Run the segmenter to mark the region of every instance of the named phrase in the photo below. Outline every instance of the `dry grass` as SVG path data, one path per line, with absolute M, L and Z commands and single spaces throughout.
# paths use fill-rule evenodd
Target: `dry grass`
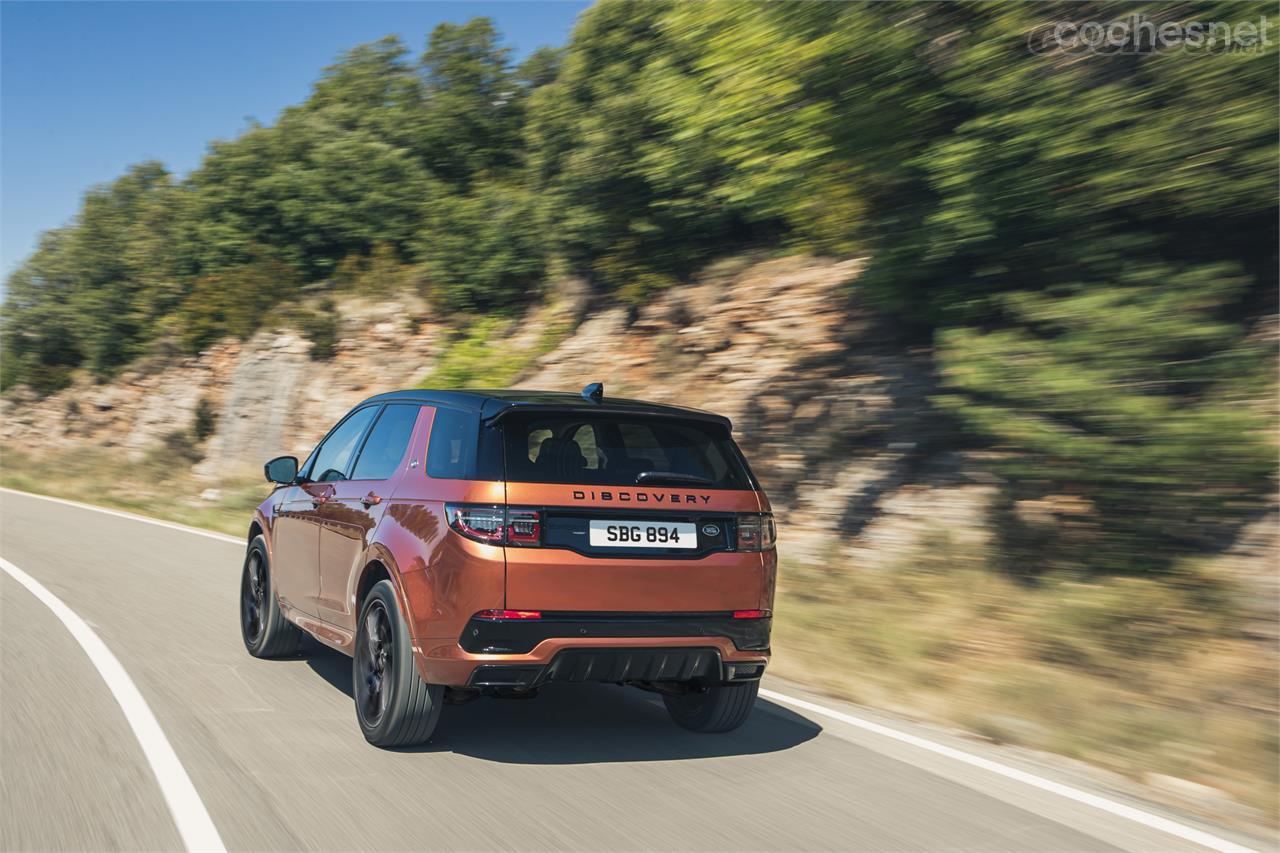
M 122 451 L 103 448 L 81 448 L 67 452 L 35 457 L 7 447 L 0 448 L 0 486 L 106 506 L 240 536 L 247 531 L 253 508 L 271 491 L 264 479 L 207 482 L 195 478 L 190 471 L 199 454 L 187 442 L 176 442 L 169 447 L 153 449 L 139 459 L 128 459 Z M 201 500 L 202 491 L 215 487 L 220 495 L 214 500 Z
M 1254 812 L 1244 818 L 1275 826 L 1279 791 L 1280 741 L 1277 736 L 1277 659 L 1274 644 L 1246 636 L 1234 589 L 1205 566 L 1189 567 L 1170 578 L 1049 579 L 1032 588 L 983 567 L 980 555 L 956 555 L 947 548 L 944 537 L 891 571 L 858 571 L 856 567 L 783 566 L 775 620 L 775 672 L 817 685 L 856 702 L 899 711 L 972 731 L 990 738 L 1080 759 L 1142 781 L 1147 773 L 1165 774 L 1213 787 Z

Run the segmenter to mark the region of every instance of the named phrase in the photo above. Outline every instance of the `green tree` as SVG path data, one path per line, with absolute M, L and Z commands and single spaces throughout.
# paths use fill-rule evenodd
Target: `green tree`
M 0 379 L 5 388 L 23 382 L 38 392 L 51 392 L 67 385 L 75 368 L 82 363 L 84 356 L 77 333 L 79 322 L 74 305 L 76 280 L 75 271 L 66 264 L 66 246 L 72 236 L 71 229 L 57 229 L 43 233 L 37 250 L 7 280 L 2 326 L 4 351 L 0 355 Z
M 490 19 L 479 17 L 463 25 L 441 23 L 432 33 L 420 63 L 423 77 L 425 107 L 418 128 L 418 149 L 432 174 L 464 192 L 473 179 L 512 168 L 519 164 L 520 112 L 517 104 L 521 88 L 510 66 L 510 49 L 499 46 L 499 36 Z
M 532 194 L 509 186 L 487 183 L 475 185 L 472 195 L 443 196 L 431 204 L 426 214 L 427 224 L 419 245 L 419 253 L 425 263 L 434 301 L 441 307 L 454 312 L 505 312 L 526 301 L 536 292 L 545 269 L 545 252 L 539 233 L 530 226 L 536 202 Z

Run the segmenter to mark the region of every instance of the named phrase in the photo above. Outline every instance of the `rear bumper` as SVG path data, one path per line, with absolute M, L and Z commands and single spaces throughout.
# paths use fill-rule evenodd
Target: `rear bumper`
M 725 663 L 715 647 L 672 648 L 639 648 L 615 647 L 570 649 L 563 650 L 544 666 L 529 664 L 483 664 L 475 667 L 468 681 L 468 687 L 530 689 L 548 682 L 607 682 L 616 683 L 691 682 L 714 683 L 758 680 L 763 674 L 766 662 Z
M 466 651 L 457 641 L 427 640 L 414 649 L 421 676 L 429 683 L 456 687 L 485 685 L 534 686 L 551 681 L 639 681 L 698 680 L 719 681 L 736 679 L 737 672 L 728 670 L 730 666 L 757 665 L 761 673 L 769 660 L 769 650 L 741 650 L 728 637 L 690 636 L 647 637 L 578 636 L 574 637 L 552 637 L 539 641 L 529 652 L 504 654 Z
M 468 622 L 459 638 L 459 646 L 468 653 L 491 654 L 527 654 L 546 640 L 558 638 L 646 638 L 701 637 L 725 638 L 731 641 L 736 649 L 746 651 L 769 651 L 772 618 L 734 619 L 732 613 L 721 612 L 697 613 L 543 612 L 541 619 L 494 620 L 473 618 Z

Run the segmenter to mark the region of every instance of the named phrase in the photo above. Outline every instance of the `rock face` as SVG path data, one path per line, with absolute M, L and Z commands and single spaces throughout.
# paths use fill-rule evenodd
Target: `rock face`
M 425 304 L 407 297 L 375 303 L 349 299 L 341 304 L 340 340 L 332 360 L 312 361 L 309 342 L 291 329 L 262 331 L 246 342 L 229 341 L 161 370 L 146 364 L 105 385 L 83 383 L 39 401 L 19 392 L 0 402 L 0 438 L 6 446 L 37 454 L 89 444 L 119 448 L 135 458 L 173 432 L 191 429 L 198 402 L 205 399 L 217 414 L 216 428 L 196 472 L 211 481 L 257 471 L 268 457 L 288 453 L 305 456 L 329 427 L 355 403 L 372 394 L 414 385 L 429 369 L 443 342 L 440 326 L 425 321 Z
M 191 425 L 199 399 L 218 396 L 245 347 L 231 340 L 192 358 L 185 358 L 164 368 L 147 362 L 127 372 L 109 385 L 95 385 L 84 381 L 56 395 L 37 400 L 20 390 L 6 396 L 0 404 L 0 436 L 6 445 L 37 454 L 89 444 L 121 448 L 134 457 L 172 432 Z
M 927 353 L 904 350 L 858 306 L 854 283 L 863 266 L 861 259 L 834 263 L 792 257 L 758 264 L 727 280 L 714 278 L 664 293 L 631 318 L 625 308 L 614 308 L 594 314 L 562 345 L 541 359 L 521 385 L 547 389 L 577 389 L 591 381 L 604 381 L 608 394 L 707 408 L 732 418 L 738 440 L 785 522 L 783 532 L 786 554 L 799 559 L 837 558 L 852 566 L 880 567 L 887 554 L 902 553 L 884 545 L 917 540 L 933 527 L 944 525 L 962 542 L 979 546 L 985 541 L 983 515 L 994 486 L 973 459 L 932 451 L 939 430 L 924 402 L 935 386 Z
M 523 371 L 520 387 L 575 391 L 592 381 L 604 381 L 606 393 L 705 408 L 728 416 L 781 521 L 783 553 L 789 558 L 863 569 L 883 568 L 942 536 L 951 554 L 982 554 L 988 544 L 987 514 L 999 485 L 979 458 L 947 449 L 947 429 L 926 402 L 936 387 L 929 352 L 903 346 L 858 303 L 856 282 L 865 262 L 788 258 L 707 274 L 702 280 L 665 292 L 639 311 L 608 305 L 587 312 L 588 295 L 581 281 L 560 282 L 549 304 L 532 310 L 501 343 L 503 351 L 532 349 L 551 329 L 577 321 L 574 333 Z M 290 329 L 265 330 L 246 342 L 226 341 L 194 358 L 140 365 L 108 385 L 82 384 L 39 401 L 18 390 L 0 402 L 0 442 L 33 454 L 93 445 L 115 447 L 136 457 L 174 432 L 190 430 L 202 399 L 217 413 L 216 428 L 195 471 L 213 487 L 241 475 L 257 476 L 263 460 L 289 452 L 303 458 L 328 428 L 355 403 L 372 394 L 416 385 L 432 369 L 450 334 L 419 299 L 405 296 L 380 301 L 342 300 L 337 349 L 328 361 L 311 360 L 309 342 Z M 1276 553 L 1275 525 L 1260 525 L 1230 558 L 1266 577 L 1274 576 L 1266 561 Z M 1065 509 L 1058 504 L 1017 506 L 1019 514 L 1057 519 Z M 1268 586 L 1268 602 L 1280 594 Z

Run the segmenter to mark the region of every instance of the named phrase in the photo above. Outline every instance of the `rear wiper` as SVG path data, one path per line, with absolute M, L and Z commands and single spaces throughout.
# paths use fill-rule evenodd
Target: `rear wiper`
M 637 475 L 635 482 L 639 484 L 657 482 L 666 482 L 687 483 L 711 485 L 714 481 L 704 476 L 674 472 L 652 471 L 646 471 Z

